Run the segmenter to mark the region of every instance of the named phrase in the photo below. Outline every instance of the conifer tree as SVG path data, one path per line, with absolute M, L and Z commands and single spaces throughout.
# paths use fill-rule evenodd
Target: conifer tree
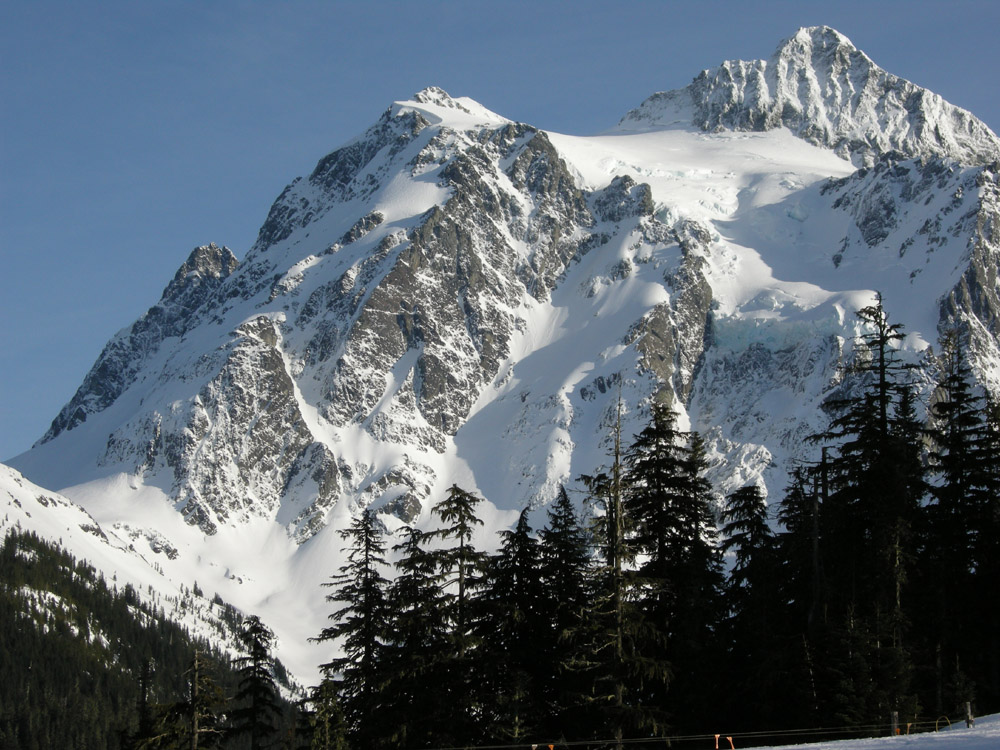
M 395 565 L 397 573 L 390 587 L 388 598 L 389 620 L 383 662 L 385 690 L 380 724 L 386 729 L 383 745 L 394 748 L 422 748 L 442 745 L 440 739 L 449 720 L 452 696 L 447 693 L 447 659 L 451 646 L 448 628 L 443 616 L 442 576 L 439 572 L 436 555 L 425 548 L 428 535 L 411 526 L 404 530 L 404 540 L 392 548 L 400 556 Z
M 722 553 L 730 553 L 733 558 L 726 587 L 727 630 L 729 649 L 726 672 L 733 689 L 730 694 L 731 714 L 741 727 L 762 728 L 775 725 L 781 715 L 771 707 L 776 706 L 780 680 L 788 679 L 786 674 L 778 678 L 774 669 L 774 662 L 778 655 L 776 635 L 779 619 L 777 588 L 777 542 L 769 523 L 765 496 L 758 485 L 748 485 L 730 494 L 722 514 Z
M 627 732 L 648 732 L 650 728 L 657 728 L 663 711 L 658 706 L 651 709 L 640 704 L 642 683 L 651 674 L 639 649 L 640 644 L 655 638 L 656 632 L 648 633 L 641 609 L 636 606 L 635 578 L 631 569 L 635 554 L 626 534 L 631 522 L 626 516 L 623 498 L 623 473 L 621 440 L 622 404 L 619 396 L 612 436 L 611 466 L 595 474 L 579 477 L 589 493 L 589 502 L 597 509 L 592 528 L 601 563 L 594 568 L 592 579 L 592 604 L 575 637 L 578 647 L 571 667 L 578 689 L 571 714 L 575 719 L 581 736 L 600 738 L 611 736 L 619 749 Z
M 225 703 L 223 692 L 212 676 L 209 662 L 200 650 L 195 650 L 190 667 L 187 673 L 188 695 L 186 700 L 173 703 L 162 707 L 154 735 L 141 743 L 138 747 L 155 749 L 166 748 L 189 748 L 193 750 L 219 747 L 224 731 L 221 724 L 221 712 Z
M 824 622 L 822 561 L 820 546 L 820 500 L 823 490 L 826 463 L 825 459 L 816 467 L 798 467 L 792 472 L 789 485 L 779 506 L 778 520 L 783 530 L 777 535 L 776 554 L 777 599 L 781 614 L 775 628 L 775 647 L 773 671 L 784 678 L 780 684 L 778 704 L 784 706 L 783 725 L 797 727 L 816 726 L 822 723 L 819 689 L 816 668 L 820 638 Z
M 926 659 L 933 660 L 933 680 L 928 691 L 932 708 L 943 713 L 974 698 L 967 671 L 978 657 L 974 634 L 977 629 L 974 580 L 976 575 L 975 540 L 982 530 L 980 510 L 991 493 L 990 440 L 985 398 L 974 390 L 972 371 L 966 356 L 964 334 L 956 328 L 943 334 L 938 364 L 939 374 L 931 404 L 929 435 L 932 447 L 929 456 L 933 478 L 930 488 L 931 501 L 925 512 L 921 549 L 921 585 Z
M 342 655 L 321 666 L 327 676 L 337 675 L 345 716 L 358 746 L 371 746 L 374 741 L 382 687 L 381 656 L 383 642 L 386 637 L 388 616 L 386 601 L 389 584 L 382 571 L 388 566 L 385 559 L 386 546 L 381 536 L 380 527 L 373 511 L 366 508 L 340 536 L 349 542 L 347 548 L 347 561 L 325 586 L 335 588 L 326 600 L 343 605 L 329 617 L 335 624 L 323 629 L 316 641 L 336 640 L 341 644 Z
M 233 661 L 240 677 L 234 700 L 236 707 L 231 711 L 232 733 L 236 735 L 244 735 L 249 738 L 251 750 L 256 750 L 266 746 L 268 739 L 275 735 L 280 714 L 276 685 L 272 675 L 273 663 L 271 648 L 275 635 L 255 614 L 245 618 L 237 635 L 244 653 Z
M 577 667 L 583 663 L 585 621 L 593 597 L 592 566 L 589 536 L 581 525 L 577 512 L 565 488 L 561 486 L 559 494 L 547 511 L 547 525 L 539 532 L 540 542 L 539 568 L 544 606 L 542 615 L 545 625 L 541 662 L 544 715 L 542 725 L 544 735 L 550 739 L 569 738 L 580 724 L 578 717 L 574 717 L 574 707 L 578 702 L 578 696 L 586 692 Z
M 527 520 L 528 508 L 524 508 L 514 529 L 501 532 L 502 540 L 498 553 L 490 557 L 480 612 L 483 672 L 480 679 L 489 686 L 484 709 L 492 742 L 521 742 L 536 737 L 544 707 L 541 687 L 544 677 L 546 639 L 542 587 L 539 572 L 538 543 Z
M 475 716 L 479 713 L 485 685 L 475 676 L 483 670 L 479 658 L 478 619 L 481 613 L 479 599 L 487 557 L 472 541 L 477 527 L 484 524 L 475 511 L 482 499 L 454 484 L 448 491 L 447 496 L 435 505 L 432 512 L 444 525 L 426 536 L 447 544 L 432 550 L 435 565 L 441 577 L 442 594 L 439 604 L 439 615 L 447 622 L 449 647 L 443 655 L 444 663 L 440 665 L 441 675 L 437 690 L 446 696 L 450 706 L 451 720 L 440 727 L 439 743 L 449 745 L 469 744 L 477 741 L 477 732 L 483 731 Z
M 336 683 L 330 678 L 325 678 L 318 687 L 313 688 L 308 701 L 313 707 L 310 717 L 311 738 L 308 747 L 312 750 L 348 750 L 349 744 L 347 739 L 348 729 L 346 720 L 338 700 Z
M 828 632 L 837 642 L 828 645 L 825 652 L 833 656 L 839 647 L 857 656 L 858 643 L 865 644 L 864 659 L 870 672 L 857 678 L 855 696 L 842 691 L 844 707 L 852 702 L 864 706 L 870 720 L 894 710 L 912 713 L 916 706 L 910 689 L 911 669 L 903 595 L 911 565 L 913 525 L 917 520 L 923 486 L 919 439 L 914 419 L 906 366 L 899 362 L 895 346 L 904 338 L 900 324 L 891 324 L 879 295 L 874 304 L 856 313 L 867 329 L 856 348 L 854 366 L 847 372 L 846 385 L 855 389 L 845 397 L 829 401 L 827 406 L 834 414 L 828 429 L 813 439 L 832 444 L 820 521 L 826 574 L 824 591 Z M 856 710 L 841 710 L 843 717 L 855 716 Z M 841 673 L 860 675 L 854 668 Z

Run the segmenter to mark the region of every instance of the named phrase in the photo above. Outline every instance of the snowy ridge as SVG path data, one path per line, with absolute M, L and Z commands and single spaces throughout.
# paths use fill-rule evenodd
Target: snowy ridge
M 340 531 L 361 508 L 374 507 L 387 528 L 431 524 L 430 509 L 452 483 L 485 496 L 480 544 L 487 549 L 526 505 L 541 516 L 561 485 L 604 465 L 619 393 L 624 405 L 624 437 L 639 432 L 652 399 L 674 405 L 682 426 L 703 432 L 712 461 L 711 478 L 719 496 L 750 482 L 780 492 L 791 462 L 806 458 L 803 437 L 822 427 L 821 401 L 834 391 L 859 329 L 854 313 L 880 292 L 893 321 L 906 325 L 905 359 L 926 366 L 940 330 L 958 320 L 971 326 L 977 375 L 990 387 L 1000 386 L 1000 168 L 983 160 L 996 153 L 996 138 L 972 117 L 887 74 L 830 28 L 797 33 L 766 63 L 728 63 L 681 92 L 651 97 L 614 132 L 587 138 L 542 132 L 432 87 L 393 105 L 361 136 L 331 153 L 279 194 L 245 259 L 213 244 L 196 248 L 148 314 L 114 337 L 44 439 L 12 463 L 34 481 L 57 489 L 92 515 L 95 526 L 156 562 L 167 581 L 192 583 L 264 618 L 282 640 L 278 655 L 301 680 L 329 657 L 308 644 L 329 615 L 319 587 L 342 563 Z M 143 566 L 125 556 L 106 565 Z
M 986 163 L 1000 156 L 1000 142 L 988 127 L 968 112 L 945 102 L 941 97 L 881 69 L 843 35 L 828 27 L 801 28 L 794 36 L 784 41 L 768 61 L 728 61 L 716 68 L 704 71 L 685 89 L 656 94 L 625 116 L 617 128 L 621 131 L 687 126 L 711 132 L 723 129 L 759 131 L 785 127 L 810 143 L 826 146 L 859 165 L 871 165 L 880 153 L 895 149 L 909 156 L 950 156 L 966 163 Z

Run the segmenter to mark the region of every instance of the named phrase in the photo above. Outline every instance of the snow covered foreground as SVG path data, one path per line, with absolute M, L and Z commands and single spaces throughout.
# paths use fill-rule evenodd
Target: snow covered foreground
M 939 731 L 893 737 L 870 738 L 866 739 L 833 741 L 781 747 L 799 747 L 811 750 L 904 750 L 976 750 L 1000 750 L 1000 713 L 976 718 L 975 726 L 967 729 L 964 722 L 954 724 Z M 734 746 L 740 748 L 739 738 L 734 736 Z M 723 737 L 720 741 L 720 748 L 728 744 Z

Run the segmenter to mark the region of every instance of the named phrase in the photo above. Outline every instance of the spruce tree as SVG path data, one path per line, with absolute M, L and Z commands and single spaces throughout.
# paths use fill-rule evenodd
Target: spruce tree
M 644 654 L 642 649 L 652 644 L 663 647 L 658 631 L 647 628 L 642 609 L 637 606 L 636 578 L 632 569 L 636 550 L 629 540 L 630 519 L 626 517 L 621 439 L 622 405 L 619 397 L 613 431 L 612 463 L 607 470 L 581 477 L 598 512 L 594 518 L 593 533 L 600 551 L 601 563 L 594 571 L 592 605 L 579 630 L 578 641 L 581 645 L 572 668 L 579 686 L 574 713 L 583 736 L 596 738 L 611 737 L 620 749 L 625 738 L 633 734 L 664 731 L 662 706 L 642 704 L 644 684 L 653 678 L 662 683 L 666 678 L 661 662 Z
M 975 579 L 978 568 L 975 551 L 983 527 L 981 510 L 992 493 L 990 429 L 987 422 L 986 399 L 974 387 L 972 370 L 967 359 L 963 332 L 957 328 L 946 332 L 941 341 L 941 354 L 938 360 L 939 373 L 930 408 L 930 461 L 933 478 L 930 488 L 931 502 L 925 512 L 921 549 L 921 588 L 924 611 L 925 660 L 933 662 L 932 681 L 928 691 L 931 706 L 941 714 L 974 699 L 968 671 L 979 658 L 979 652 Z
M 311 736 L 308 746 L 311 750 L 348 750 L 349 746 L 347 737 L 348 731 L 347 723 L 338 700 L 337 687 L 332 678 L 325 678 L 317 687 L 313 688 L 308 701 L 314 707 L 309 717 L 310 731 Z
M 486 564 L 486 554 L 477 548 L 473 540 L 477 527 L 484 524 L 475 511 L 482 499 L 453 484 L 445 497 L 434 506 L 432 513 L 444 525 L 428 534 L 428 538 L 445 543 L 432 550 L 435 565 L 441 577 L 442 593 L 439 615 L 447 622 L 449 647 L 444 654 L 445 663 L 441 665 L 441 681 L 437 688 L 450 704 L 451 721 L 441 727 L 439 740 L 442 744 L 461 745 L 475 743 L 482 728 L 477 720 L 485 685 L 475 677 L 482 669 L 479 647 L 480 643 L 478 621 L 481 615 L 479 596 Z
M 156 725 L 155 734 L 141 743 L 138 747 L 151 749 L 170 748 L 188 748 L 195 750 L 219 747 L 224 733 L 221 720 L 221 715 L 225 702 L 224 694 L 212 675 L 211 664 L 200 650 L 195 650 L 190 667 L 186 674 L 188 685 L 188 696 L 185 700 L 162 706 Z
M 856 720 L 873 720 L 894 710 L 912 714 L 916 707 L 910 686 L 911 664 L 903 599 L 912 560 L 912 529 L 918 517 L 923 485 L 919 438 L 914 419 L 906 366 L 899 361 L 896 346 L 905 337 L 899 324 L 891 324 L 879 295 L 874 305 L 859 310 L 857 314 L 866 330 L 855 349 L 854 365 L 845 375 L 845 395 L 826 404 L 833 415 L 828 429 L 813 439 L 832 448 L 825 469 L 824 493 L 820 519 L 825 572 L 824 602 L 828 632 L 834 640 L 825 649 L 832 659 L 839 648 L 857 656 L 860 642 L 869 673 L 856 681 L 857 696 L 840 691 L 843 705 L 863 705 L 867 715 Z M 845 709 L 839 712 L 842 717 L 854 717 L 858 711 Z M 860 675 L 859 669 L 840 670 L 843 675 Z

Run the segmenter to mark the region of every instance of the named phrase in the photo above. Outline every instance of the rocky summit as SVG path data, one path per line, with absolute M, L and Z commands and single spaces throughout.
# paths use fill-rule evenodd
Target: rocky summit
M 780 492 L 794 461 L 813 458 L 805 437 L 825 424 L 821 403 L 837 390 L 860 329 L 854 312 L 880 295 L 893 321 L 904 325 L 903 357 L 926 369 L 942 331 L 960 321 L 970 328 L 975 374 L 988 389 L 999 386 L 1000 141 L 982 122 L 934 94 L 883 70 L 832 28 L 809 28 L 784 41 L 768 61 L 731 61 L 701 73 L 684 89 L 654 94 L 603 135 L 584 137 L 545 132 L 433 87 L 389 107 L 365 133 L 329 154 L 280 193 L 243 260 L 214 243 L 194 249 L 149 312 L 110 340 L 77 392 L 33 449 L 12 461 L 30 480 L 82 504 L 107 536 L 121 539 L 164 576 L 190 579 L 268 617 L 284 642 L 302 642 L 321 628 L 323 604 L 301 604 L 340 563 L 339 529 L 362 508 L 373 507 L 388 529 L 427 522 L 431 505 L 454 483 L 487 498 L 485 544 L 524 507 L 540 508 L 579 476 L 604 464 L 620 400 L 626 436 L 638 431 L 653 400 L 668 403 L 707 441 L 713 485 L 721 495 L 751 481 Z

